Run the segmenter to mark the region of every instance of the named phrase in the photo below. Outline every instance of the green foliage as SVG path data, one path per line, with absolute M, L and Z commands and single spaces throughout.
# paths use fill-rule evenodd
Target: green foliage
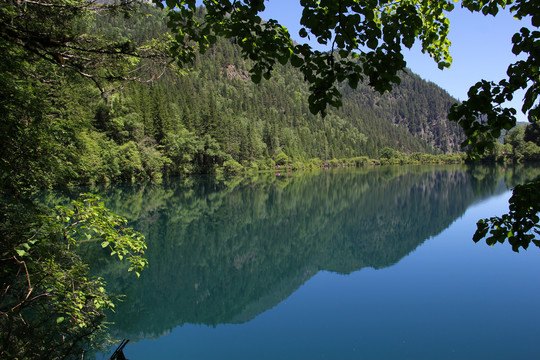
M 540 123 L 536 122 L 538 123 L 532 123 L 528 124 L 525 130 L 524 139 L 525 141 L 529 141 L 534 143 L 539 146 L 540 146 Z
M 97 30 L 96 24 L 107 14 L 110 20 L 121 12 L 142 15 L 146 8 L 138 3 L 106 4 L 95 4 L 83 1 L 40 1 L 0 2 L 0 18 L 5 27 L 0 34 L 0 110 L 3 116 L 0 128 L 5 136 L 0 148 L 2 154 L 0 182 L 1 190 L 19 193 L 32 191 L 39 187 L 63 186 L 79 182 L 89 182 L 118 179 L 123 170 L 119 165 L 118 146 L 130 140 L 140 140 L 140 120 L 134 113 L 117 111 L 113 106 L 115 82 L 127 80 L 146 80 L 146 76 L 155 77 L 166 56 L 165 41 L 149 44 L 142 38 L 125 40 L 109 31 L 114 22 Z M 88 162 L 79 163 L 87 144 L 93 150 L 88 156 Z M 131 177 L 134 165 L 126 163 L 127 167 L 125 177 Z M 94 129 L 107 134 L 107 139 L 91 133 Z M 152 58 L 152 74 L 148 74 L 148 58 Z M 101 152 L 92 142 L 107 146 Z M 128 162 L 136 161 L 132 151 Z M 110 138 L 117 140 L 118 144 L 107 142 Z M 91 122 L 96 129 L 89 128 Z
M 97 19 L 103 14 L 138 11 L 138 3 L 107 4 L 82 1 L 53 0 L 49 1 L 0 1 L 0 103 L 2 140 L 0 147 L 0 226 L 1 233 L 0 357 L 8 359 L 57 359 L 83 356 L 85 348 L 98 346 L 102 341 L 103 313 L 114 305 L 111 298 L 106 294 L 104 280 L 89 276 L 89 268 L 77 253 L 81 243 L 102 245 L 110 249 L 112 254 L 131 262 L 130 270 L 138 274 L 147 263 L 142 256 L 145 248 L 142 235 L 128 228 L 125 220 L 107 211 L 97 199 L 90 196 L 72 204 L 73 208 L 59 207 L 53 210 L 37 209 L 32 197 L 37 189 L 86 182 L 108 181 L 137 176 L 141 167 L 150 168 L 157 157 L 140 150 L 140 119 L 129 112 L 115 111 L 113 91 L 116 81 L 143 79 L 148 74 L 145 59 L 152 57 L 158 63 L 165 58 L 163 47 L 133 42 L 93 31 Z
M 534 124 L 538 123 L 540 115 L 540 108 L 538 104 L 538 96 L 540 92 L 540 58 L 537 51 L 540 41 L 540 31 L 533 31 L 524 27 L 512 37 L 513 48 L 512 53 L 525 58 L 509 65 L 507 72 L 508 78 L 500 80 L 498 84 L 484 80 L 480 81 L 471 88 L 468 93 L 469 99 L 453 107 L 449 115 L 450 119 L 460 123 L 467 136 L 467 141 L 462 144 L 468 147 L 473 157 L 480 155 L 487 149 L 491 149 L 503 130 L 511 130 L 516 124 L 515 114 L 518 112 L 513 108 L 505 108 L 504 103 L 513 98 L 515 93 L 520 90 L 526 90 L 521 111 L 528 116 L 529 121 Z M 519 1 L 511 1 L 502 0 L 497 2 L 465 1 L 462 5 L 473 11 L 480 11 L 484 14 L 496 15 L 498 8 L 510 5 L 510 10 L 517 19 L 531 19 L 532 26 L 537 28 L 540 24 L 540 8 L 536 2 L 531 0 Z
M 200 139 L 194 134 L 183 127 L 176 132 L 167 133 L 163 142 L 165 152 L 171 161 L 169 166 L 169 170 L 172 175 L 188 175 L 194 172 L 193 166 L 194 161 L 201 148 Z
M 114 214 L 108 210 L 98 196 L 91 194 L 82 194 L 80 199 L 72 201 L 72 209 L 62 206 L 56 206 L 56 213 L 48 217 L 43 223 L 47 232 L 61 234 L 68 245 L 74 244 L 78 241 L 100 242 L 102 248 L 109 248 L 111 256 L 116 255 L 119 260 L 127 259 L 130 263 L 129 271 L 134 271 L 136 275 L 140 277 L 140 272 L 148 265 L 146 260 L 141 256 L 146 248 L 143 235 L 126 226 L 127 220 Z
M 513 195 L 509 201 L 509 213 L 505 214 L 500 217 L 494 217 L 487 219 L 479 220 L 477 224 L 477 229 L 474 235 L 473 239 L 476 243 L 485 237 L 488 245 L 492 246 L 498 242 L 502 243 L 507 239 L 514 251 L 518 252 L 520 248 L 527 249 L 531 241 L 540 248 L 540 240 L 535 240 L 536 236 L 540 235 L 539 217 L 540 209 L 540 180 L 516 186 L 513 191 Z
M 232 159 L 228 160 L 223 163 L 223 166 L 225 173 L 230 174 L 237 174 L 243 171 L 244 167 L 239 163 Z
M 113 299 L 106 293 L 103 279 L 90 276 L 88 267 L 76 252 L 82 243 L 92 243 L 98 248 L 108 248 L 112 256 L 130 261 L 129 270 L 138 274 L 148 263 L 142 256 L 146 248 L 144 237 L 126 226 L 126 220 L 108 211 L 96 196 L 84 195 L 81 199 L 73 201 L 70 208 L 59 206 L 53 211 L 44 213 L 27 205 L 17 204 L 2 205 L 0 228 L 4 237 L 0 245 L 2 256 L 1 262 L 0 329 L 0 357 L 5 358 L 32 359 L 58 359 L 84 353 L 86 348 L 99 345 L 102 341 L 104 326 L 102 322 L 104 311 L 114 307 Z
M 272 169 L 274 168 L 276 164 L 274 160 L 269 158 L 269 159 L 266 160 L 265 164 L 267 169 Z
M 356 157 L 352 159 L 351 159 L 355 165 L 356 166 L 364 166 L 368 164 L 369 160 L 368 158 L 364 156 L 365 157 Z
M 163 153 L 158 147 L 156 142 L 151 139 L 144 139 L 140 142 L 138 147 L 144 172 L 144 180 L 149 180 L 155 183 L 160 183 L 162 179 L 162 171 L 166 164 L 168 164 L 170 161 Z
M 516 162 L 516 163 L 540 161 L 540 147 L 535 142 L 531 141 L 529 128 L 532 127 L 532 123 L 525 126 L 518 125 L 504 136 L 504 144 L 498 143 L 497 141 L 491 149 L 485 151 L 481 158 L 482 161 L 494 161 L 508 163 Z
M 525 147 L 522 149 L 524 158 L 530 161 L 540 161 L 540 146 L 539 146 L 534 143 L 529 141 L 530 142 L 526 142 Z
M 391 148 L 387 147 L 384 147 L 380 152 L 380 157 L 383 159 L 387 159 L 396 158 L 400 157 L 401 154 L 397 151 Z
M 130 141 L 119 147 L 120 153 L 120 162 L 119 166 L 123 174 L 128 178 L 132 180 L 136 178 L 139 173 L 143 170 L 143 163 L 141 160 L 141 155 L 136 145 L 133 141 Z
M 401 53 L 402 47 L 411 48 L 417 39 L 421 41 L 422 51 L 432 56 L 441 68 L 449 67 L 451 60 L 448 50 L 450 43 L 447 37 L 449 25 L 444 12 L 453 10 L 453 3 L 444 0 L 427 3 L 420 1 L 392 2 L 376 4 L 361 4 L 354 0 L 332 1 L 303 1 L 300 37 L 314 37 L 320 44 L 329 45 L 329 52 L 316 51 L 306 44 L 298 44 L 293 42 L 287 29 L 274 20 L 263 21 L 259 15 L 265 8 L 264 1 L 202 1 L 205 8 L 204 20 L 200 19 L 201 11 L 193 1 L 170 0 L 166 2 L 169 20 L 168 24 L 175 37 L 174 54 L 180 64 L 185 65 L 195 60 L 195 51 L 205 52 L 216 43 L 219 36 L 233 39 L 240 45 L 244 57 L 254 61 L 250 71 L 253 82 L 259 83 L 262 77 L 269 79 L 276 65 L 289 63 L 299 69 L 310 85 L 309 110 L 313 113 L 324 113 L 328 104 L 339 107 L 342 103 L 337 83 L 347 81 L 353 89 L 364 79 L 375 89 L 381 93 L 392 89 L 392 85 L 401 82 L 397 72 L 404 69 L 406 64 Z
M 133 70 L 143 66 L 163 76 L 151 83 L 135 82 L 121 84 L 122 92 L 115 91 L 116 76 L 108 82 L 96 81 L 101 70 L 95 69 L 96 75 L 88 79 L 70 75 L 55 85 L 42 89 L 35 101 L 36 118 L 29 122 L 29 129 L 5 127 L 5 133 L 15 137 L 3 143 L 7 160 L 2 175 L 7 187 L 21 188 L 24 181 L 28 189 L 37 187 L 122 181 L 160 181 L 165 176 L 183 176 L 196 173 L 212 173 L 231 157 L 239 163 L 263 161 L 283 153 L 299 164 L 310 158 L 349 158 L 360 155 L 374 157 L 380 147 L 399 145 L 399 152 L 420 152 L 455 151 L 460 139 L 458 133 L 448 130 L 448 137 L 440 135 L 439 121 L 428 123 L 429 118 L 440 118 L 453 101 L 448 95 L 430 88 L 416 76 L 406 73 L 400 74 L 402 83 L 395 95 L 376 96 L 365 83 L 359 83 L 355 92 L 343 84 L 338 85 L 344 93 L 344 109 L 329 110 L 327 118 L 312 115 L 309 110 L 309 89 L 304 83 L 302 73 L 290 66 L 275 65 L 272 79 L 259 87 L 247 82 L 252 61 L 242 59 L 241 48 L 229 41 L 217 40 L 204 55 L 195 57 L 193 65 L 178 76 L 175 69 L 163 70 L 142 58 Z M 112 41 L 128 41 L 134 45 L 143 46 L 161 33 L 167 33 L 163 13 L 154 8 L 143 6 L 128 18 L 120 16 L 98 16 L 85 18 L 82 30 L 94 39 L 101 35 Z M 13 117 L 7 124 L 20 126 L 25 115 L 9 112 Z M 64 73 L 55 70 L 56 65 L 44 62 L 54 76 Z M 26 69 L 21 67 L 18 76 L 27 80 Z M 54 97 L 55 106 L 44 106 Z M 51 116 L 43 117 L 43 110 L 51 111 Z M 396 119 L 398 126 L 386 119 Z M 30 109 L 19 104 L 15 108 Z M 434 144 L 435 151 L 427 142 Z M 6 61 L 15 61 L 6 56 Z
M 276 156 L 275 161 L 277 165 L 286 165 L 289 161 L 289 157 L 283 152 L 281 152 Z

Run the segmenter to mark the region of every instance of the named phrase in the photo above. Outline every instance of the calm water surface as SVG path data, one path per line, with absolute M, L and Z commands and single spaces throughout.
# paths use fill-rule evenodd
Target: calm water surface
M 138 280 L 113 263 L 105 262 L 99 254 L 88 253 L 114 291 L 128 295 L 110 318 L 112 337 L 131 339 L 124 352 L 130 359 L 540 359 L 538 336 L 540 332 L 540 250 L 535 248 L 515 254 L 506 244 L 492 247 L 471 240 L 478 219 L 500 214 L 507 210 L 508 188 L 540 173 L 537 168 L 446 167 L 411 167 L 341 170 L 284 176 L 267 175 L 245 180 L 216 181 L 209 179 L 193 179 L 160 187 L 119 187 L 100 190 L 107 205 L 131 220 L 133 226 L 147 236 L 150 267 Z

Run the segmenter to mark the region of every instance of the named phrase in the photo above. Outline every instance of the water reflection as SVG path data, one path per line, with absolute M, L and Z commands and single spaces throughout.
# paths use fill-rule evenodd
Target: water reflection
M 489 196 L 503 192 L 516 181 L 539 174 L 537 169 L 481 167 L 384 167 L 372 169 L 337 170 L 281 177 L 263 174 L 253 178 L 216 181 L 208 178 L 191 179 L 158 187 L 140 187 L 132 186 L 98 189 L 108 206 L 118 213 L 129 218 L 132 226 L 147 236 L 150 267 L 139 280 L 129 275 L 121 266 L 98 253 L 88 253 L 89 260 L 108 282 L 112 291 L 127 296 L 110 317 L 113 336 L 132 340 L 160 337 L 176 327 L 187 323 L 211 325 L 246 322 L 283 301 L 301 285 L 321 270 L 348 273 L 367 267 L 378 269 L 393 265 L 428 239 L 444 230 L 473 203 Z

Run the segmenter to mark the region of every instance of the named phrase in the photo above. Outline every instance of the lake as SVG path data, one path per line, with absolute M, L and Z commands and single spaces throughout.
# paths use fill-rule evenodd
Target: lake
M 415 166 L 342 169 L 289 174 L 258 174 L 250 178 L 216 179 L 201 177 L 172 182 L 162 186 L 117 186 L 97 190 L 111 209 L 129 219 L 132 226 L 147 236 L 149 267 L 139 279 L 100 253 L 88 252 L 87 257 L 115 293 L 127 295 L 109 318 L 112 337 L 131 339 L 124 352 L 128 359 L 525 359 L 540 358 L 538 335 L 540 331 L 540 249 L 533 246 L 527 251 L 513 252 L 508 244 L 492 246 L 471 241 L 478 220 L 508 211 L 509 187 L 539 175 L 539 167 Z

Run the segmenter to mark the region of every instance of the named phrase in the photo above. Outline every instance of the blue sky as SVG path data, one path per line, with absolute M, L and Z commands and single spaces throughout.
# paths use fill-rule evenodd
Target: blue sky
M 452 42 L 451 55 L 454 59 L 450 69 L 439 70 L 435 62 L 428 56 L 421 53 L 420 47 L 415 45 L 412 50 L 405 52 L 406 60 L 409 68 L 426 80 L 431 81 L 437 84 L 459 100 L 466 100 L 468 88 L 481 79 L 497 82 L 506 76 L 506 70 L 509 64 L 518 60 L 511 52 L 511 38 L 521 27 L 526 26 L 530 27 L 530 20 L 519 21 L 513 18 L 508 11 L 502 11 L 495 17 L 470 12 L 460 8 L 458 4 L 453 12 L 449 14 L 450 24 L 450 32 L 449 37 Z M 302 9 L 297 0 L 271 0 L 265 2 L 267 10 L 262 14 L 265 19 L 275 19 L 288 28 L 293 39 L 300 42 L 302 39 L 297 35 L 300 28 L 299 21 Z M 520 93 L 510 105 L 518 109 L 518 121 L 526 121 L 526 117 L 520 111 L 523 93 Z

